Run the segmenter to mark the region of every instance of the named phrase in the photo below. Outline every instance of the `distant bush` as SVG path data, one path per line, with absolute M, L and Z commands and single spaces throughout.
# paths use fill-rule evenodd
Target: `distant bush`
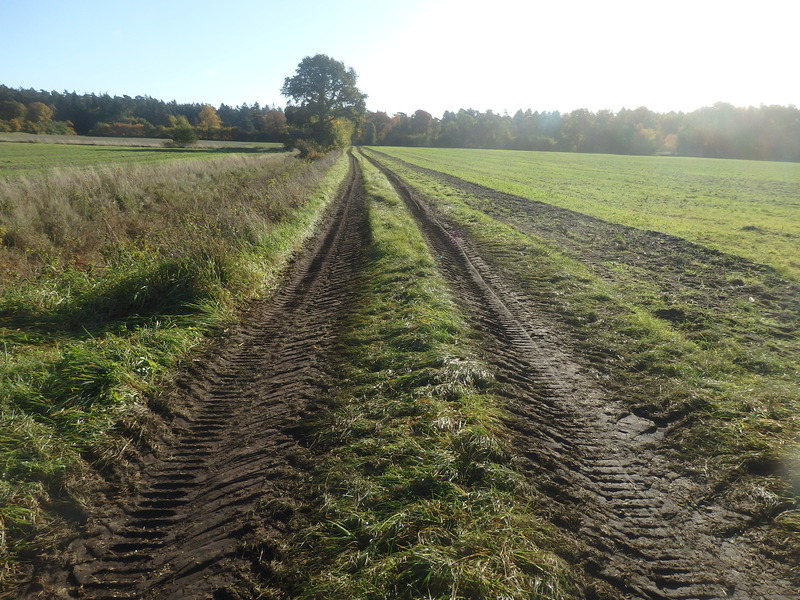
M 172 138 L 172 142 L 178 147 L 187 147 L 195 144 L 198 140 L 198 136 L 196 130 L 190 126 L 180 126 L 173 129 Z

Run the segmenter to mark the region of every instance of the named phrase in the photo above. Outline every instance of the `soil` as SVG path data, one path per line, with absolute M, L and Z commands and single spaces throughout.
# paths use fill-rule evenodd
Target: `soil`
M 299 496 L 315 460 L 303 443 L 300 424 L 320 406 L 331 377 L 328 360 L 343 309 L 352 301 L 352 285 L 360 263 L 366 229 L 359 175 L 351 164 L 351 172 L 315 243 L 293 264 L 286 282 L 275 296 L 250 310 L 244 322 L 179 379 L 172 402 L 186 416 L 173 420 L 174 439 L 162 452 L 143 461 L 141 473 L 117 499 L 101 499 L 86 523 L 63 548 L 58 560 L 46 565 L 19 598 L 141 599 L 238 599 L 236 588 L 254 577 L 260 560 L 247 550 L 248 537 L 257 529 L 259 538 L 287 537 L 294 508 L 311 502 Z M 268 523 L 259 515 L 271 514 Z
M 485 353 L 503 386 L 520 469 L 549 497 L 547 504 L 552 518 L 579 547 L 576 557 L 590 574 L 606 584 L 596 593 L 634 599 L 739 599 L 788 600 L 798 597 L 797 571 L 786 564 L 770 560 L 757 549 L 765 529 L 751 513 L 733 511 L 715 502 L 708 483 L 688 475 L 671 462 L 665 426 L 631 412 L 630 405 L 617 397 L 585 359 L 575 354 L 565 342 L 557 324 L 502 276 L 463 231 L 434 210 L 430 201 L 391 172 L 384 164 L 379 164 L 416 217 L 461 304 L 483 336 Z M 649 255 L 655 260 L 666 244 L 683 245 L 687 242 L 644 231 L 638 235 L 651 238 Z M 467 188 L 472 185 L 446 176 L 449 183 Z M 506 202 L 508 198 L 495 192 L 490 197 Z M 603 244 L 592 252 L 601 255 Z
M 19 598 L 134 598 L 234 600 L 245 582 L 259 579 L 259 558 L 247 544 L 254 534 L 275 540 L 291 536 L 292 511 L 313 501 L 302 490 L 317 461 L 302 440 L 305 426 L 323 404 L 326 390 L 335 380 L 332 357 L 338 329 L 353 296 L 367 233 L 357 168 L 353 163 L 347 184 L 315 242 L 295 263 L 278 295 L 252 309 L 243 323 L 181 377 L 172 395 L 181 415 L 170 423 L 176 435 L 159 453 L 143 460 L 141 471 L 116 498 L 99 498 L 86 523 L 65 543 L 59 557 L 44 566 Z M 641 599 L 737 599 L 791 600 L 799 597 L 788 566 L 770 560 L 755 550 L 759 525 L 748 515 L 716 505 L 705 483 L 680 472 L 669 462 L 664 425 L 633 413 L 585 359 L 569 346 L 549 315 L 517 289 L 460 230 L 431 208 L 430 202 L 383 167 L 414 214 L 457 297 L 481 338 L 487 361 L 494 366 L 510 415 L 518 466 L 547 497 L 537 498 L 576 548 L 570 559 L 579 562 L 596 581 L 597 597 Z M 650 254 L 655 257 L 664 249 L 655 245 Z

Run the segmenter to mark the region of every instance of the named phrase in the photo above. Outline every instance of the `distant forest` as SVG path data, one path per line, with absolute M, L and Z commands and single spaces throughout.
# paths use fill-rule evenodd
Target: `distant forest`
M 222 104 L 218 109 L 206 104 L 180 104 L 174 101 L 167 102 L 147 96 L 119 96 L 51 92 L 28 89 L 13 89 L 0 84 L 0 132 L 22 131 L 30 133 L 48 133 L 55 134 L 70 133 L 95 136 L 170 138 L 174 128 L 188 122 L 203 139 L 279 142 L 285 141 L 287 128 L 285 115 L 281 109 L 256 104 L 233 107 Z
M 657 113 L 644 107 L 616 112 L 579 109 L 567 113 L 519 111 L 512 115 L 461 109 L 457 112 L 445 112 L 440 120 L 422 109 L 410 115 L 400 113 L 390 116 L 384 112 L 368 112 L 363 115 L 354 139 L 357 144 L 381 145 L 486 148 L 646 155 L 671 155 L 787 161 L 800 161 L 800 109 L 793 106 L 736 107 L 725 102 L 690 112 Z M 10 88 L 0 84 L 0 132 L 59 133 L 123 137 L 170 137 L 174 128 L 188 124 L 204 139 L 281 142 L 286 141 L 289 128 L 284 111 L 277 107 L 243 104 L 234 108 L 223 104 L 216 108 L 206 104 L 181 104 L 159 100 L 146 96 L 118 96 L 51 92 Z
M 795 107 L 771 106 L 740 108 L 722 102 L 688 113 L 657 113 L 643 107 L 632 110 L 623 109 L 616 113 L 605 110 L 593 112 L 582 108 L 568 113 L 519 111 L 512 115 L 461 109 L 457 112 L 445 112 L 441 119 L 433 118 L 429 113 L 419 110 L 412 115 L 398 114 L 391 117 L 382 112 L 366 113 L 357 142 L 366 145 L 422 146 L 484 148 L 645 155 L 672 155 L 786 161 L 800 161 L 800 110 Z

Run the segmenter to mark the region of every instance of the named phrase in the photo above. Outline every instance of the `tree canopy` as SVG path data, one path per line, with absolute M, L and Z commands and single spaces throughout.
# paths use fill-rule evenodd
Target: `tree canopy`
M 291 101 L 285 112 L 288 122 L 294 127 L 293 138 L 310 140 L 322 148 L 345 145 L 365 111 L 366 95 L 356 87 L 357 75 L 354 69 L 346 67 L 343 63 L 323 54 L 318 54 L 311 57 L 305 57 L 299 64 L 293 77 L 286 77 L 281 93 Z

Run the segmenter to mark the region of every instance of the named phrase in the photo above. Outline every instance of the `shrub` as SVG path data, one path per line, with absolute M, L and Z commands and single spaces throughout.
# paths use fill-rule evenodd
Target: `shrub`
M 193 127 L 189 126 L 180 126 L 173 129 L 172 140 L 176 147 L 181 147 L 181 148 L 190 146 L 196 143 L 198 139 L 197 133 Z

